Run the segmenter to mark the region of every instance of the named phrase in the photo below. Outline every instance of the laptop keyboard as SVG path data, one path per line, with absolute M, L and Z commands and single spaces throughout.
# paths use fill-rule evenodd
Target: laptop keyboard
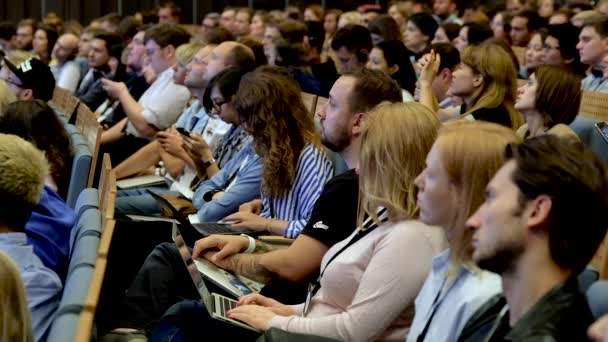
M 234 300 L 228 298 L 222 297 L 220 297 L 221 309 L 223 314 L 226 315 L 226 313 L 232 309 L 236 308 L 237 304 L 238 303 Z
M 202 226 L 204 226 L 205 231 L 209 233 L 214 233 L 218 234 L 231 232 L 235 232 L 235 230 L 231 228 L 227 225 L 225 224 L 207 223 L 203 223 Z

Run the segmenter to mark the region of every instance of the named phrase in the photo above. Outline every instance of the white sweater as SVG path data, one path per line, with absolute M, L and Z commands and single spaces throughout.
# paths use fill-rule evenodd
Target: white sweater
M 293 332 L 318 335 L 345 341 L 402 341 L 413 318 L 414 301 L 430 270 L 432 257 L 447 247 L 443 231 L 437 227 L 428 226 L 418 221 L 406 221 L 397 223 L 387 223 L 377 228 L 345 250 L 330 263 L 321 280 L 321 288 L 313 298 L 306 317 L 301 317 L 304 304 L 293 306 L 298 316 L 274 316 L 270 326 Z M 354 236 L 355 231 L 350 237 L 333 246 L 324 256 L 321 269 L 325 268 L 328 260 Z

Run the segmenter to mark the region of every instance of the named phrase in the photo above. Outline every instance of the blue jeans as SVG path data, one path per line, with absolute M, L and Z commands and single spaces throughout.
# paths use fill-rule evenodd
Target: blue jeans
M 204 306 L 200 301 L 186 300 L 172 306 L 165 314 L 155 327 L 149 340 L 151 342 L 162 342 L 211 341 L 225 340 L 226 341 L 255 341 L 261 334 L 241 327 L 212 318 Z
M 167 186 L 155 186 L 151 187 L 142 187 L 124 190 L 119 190 L 117 194 L 116 205 L 116 214 L 130 214 L 150 216 L 160 216 L 160 211 L 158 203 L 152 196 L 148 194 L 147 190 L 150 190 L 159 195 L 166 194 L 172 194 L 179 195 L 179 192 L 171 192 Z

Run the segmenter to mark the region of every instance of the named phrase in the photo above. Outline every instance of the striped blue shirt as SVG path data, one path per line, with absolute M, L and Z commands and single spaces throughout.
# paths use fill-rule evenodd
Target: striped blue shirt
M 333 165 L 321 147 L 309 144 L 302 151 L 299 158 L 296 169 L 296 175 L 292 187 L 286 195 L 280 198 L 271 198 L 262 193 L 263 210 L 260 216 L 267 218 L 289 221 L 284 233 L 284 237 L 289 238 L 296 238 L 302 230 L 309 219 L 315 203 L 320 195 L 325 184 L 333 175 Z

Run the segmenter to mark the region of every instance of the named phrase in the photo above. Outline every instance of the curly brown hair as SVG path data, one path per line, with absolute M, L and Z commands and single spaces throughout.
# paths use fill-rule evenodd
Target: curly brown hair
M 252 135 L 255 141 L 256 149 L 263 161 L 263 175 L 262 188 L 265 194 L 272 197 L 280 197 L 286 194 L 290 189 L 296 176 L 298 159 L 303 148 L 308 144 L 319 144 L 319 138 L 316 132 L 313 120 L 302 101 L 300 89 L 293 79 L 289 77 L 285 69 L 274 67 L 262 67 L 243 76 L 234 100 L 234 106 L 239 115 L 242 127 Z

